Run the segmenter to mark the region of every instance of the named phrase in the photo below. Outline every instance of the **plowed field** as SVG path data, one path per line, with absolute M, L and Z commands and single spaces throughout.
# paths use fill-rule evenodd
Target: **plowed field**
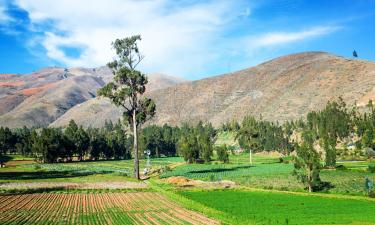
M 184 209 L 179 205 L 160 194 L 151 192 L 141 192 L 139 193 L 90 193 L 86 194 L 78 193 L 64 194 L 50 193 L 34 194 L 12 195 L 4 195 L 0 196 L 0 224 L 57 224 L 143 224 L 219 224 L 218 222 L 208 218 L 198 213 Z

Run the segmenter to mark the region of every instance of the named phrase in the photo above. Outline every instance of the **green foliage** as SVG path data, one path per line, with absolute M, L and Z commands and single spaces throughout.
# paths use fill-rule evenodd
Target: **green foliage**
M 338 102 L 329 102 L 323 110 L 319 111 L 313 111 L 308 113 L 307 118 L 307 126 L 310 130 L 314 131 L 321 140 L 321 144 L 324 149 L 326 154 L 325 161 L 325 165 L 329 167 L 334 167 L 336 163 L 336 147 L 338 139 L 342 139 L 348 136 L 353 130 L 353 124 L 351 115 L 348 111 L 345 104 L 341 98 L 340 98 Z
M 135 163 L 134 172 L 135 177 L 139 179 L 138 146 L 138 133 L 137 129 L 139 125 L 143 124 L 146 120 L 154 116 L 156 107 L 154 101 L 146 97 L 142 97 L 146 89 L 145 87 L 148 82 L 146 75 L 136 69 L 137 65 L 142 61 L 143 57 L 139 50 L 137 42 L 141 40 L 141 36 L 137 35 L 121 39 L 116 39 L 114 43 L 112 43 L 117 55 L 117 59 L 107 64 L 114 74 L 114 81 L 110 82 L 100 89 L 98 91 L 98 95 L 109 98 L 115 105 L 123 108 L 123 120 L 133 127 L 134 159 Z
M 375 173 L 375 164 L 369 164 L 368 167 L 368 171 L 371 173 Z
M 303 140 L 302 144 L 297 146 L 297 156 L 294 160 L 294 166 L 295 168 L 294 173 L 301 182 L 307 185 L 309 192 L 312 192 L 315 188 L 320 186 L 321 182 L 319 174 L 321 169 L 320 161 L 320 157 L 316 150 L 315 150 L 313 145 L 316 138 L 314 132 L 308 130 L 303 132 Z
M 246 116 L 243 120 L 241 126 L 238 131 L 236 137 L 239 143 L 240 147 L 246 149 L 250 149 L 254 151 L 272 151 L 274 150 L 282 152 L 285 154 L 289 154 L 293 150 L 293 146 L 289 139 L 290 135 L 292 134 L 291 129 L 288 125 L 285 129 L 277 124 L 270 122 L 261 120 L 257 120 L 251 116 Z
M 145 151 L 147 149 L 151 151 L 151 155 L 156 157 L 165 156 L 176 156 L 177 152 L 177 144 L 180 137 L 180 128 L 170 126 L 166 124 L 162 126 L 153 125 L 149 126 L 142 129 L 140 136 L 140 143 L 141 151 Z
M 66 159 L 66 158 L 70 157 L 69 148 L 68 140 L 63 134 L 61 130 L 56 128 L 43 128 L 39 134 L 35 132 L 32 135 L 32 150 L 38 160 L 50 163 L 57 162 L 58 158 Z
M 178 152 L 180 156 L 184 157 L 185 161 L 189 163 L 194 163 L 200 160 L 198 159 L 203 159 L 206 163 L 210 161 L 213 153 L 213 144 L 216 133 L 215 129 L 213 128 L 211 124 L 204 124 L 201 122 L 195 127 L 191 127 L 185 124 L 181 127 L 181 133 L 180 138 L 178 142 Z
M 118 57 L 112 62 L 108 63 L 108 67 L 112 69 L 114 76 L 114 81 L 107 84 L 102 88 L 98 90 L 99 96 L 103 96 L 109 98 L 115 105 L 120 106 L 125 110 L 123 114 L 124 120 L 131 125 L 135 124 L 137 126 L 144 123 L 148 118 L 153 116 L 155 112 L 155 104 L 150 98 L 139 98 L 146 91 L 145 86 L 148 82 L 146 75 L 135 69 L 137 66 L 143 59 L 143 55 L 140 53 L 137 42 L 141 40 L 140 35 L 134 36 L 122 39 L 116 39 L 114 43 L 112 43 Z M 135 114 L 136 121 L 133 121 L 133 114 Z
M 224 163 L 229 163 L 229 160 L 228 149 L 226 145 L 222 145 L 220 146 L 216 146 L 215 149 L 217 156 L 219 161 L 222 161 Z
M 70 146 L 74 149 L 70 149 L 73 151 L 68 151 L 68 158 L 69 156 L 71 159 L 72 153 L 78 155 L 79 160 L 83 160 L 83 158 L 85 155 L 89 147 L 90 143 L 90 139 L 88 135 L 84 129 L 83 130 L 82 126 L 78 128 L 78 127 L 74 120 L 71 120 L 68 126 L 65 131 L 65 135 L 70 142 L 72 146 Z

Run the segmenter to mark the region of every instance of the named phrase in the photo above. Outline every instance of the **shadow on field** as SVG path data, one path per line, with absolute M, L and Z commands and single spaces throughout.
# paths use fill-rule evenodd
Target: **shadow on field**
M 68 190 L 64 187 L 49 187 L 47 188 L 33 188 L 21 189 L 17 189 L 3 190 L 2 194 L 1 192 L 0 195 L 1 196 L 10 195 L 27 194 L 41 193 L 45 193 L 61 191 L 66 191 Z
M 187 172 L 190 173 L 195 174 L 206 173 L 210 173 L 210 172 L 214 173 L 219 172 L 226 172 L 235 171 L 241 169 L 245 169 L 250 168 L 255 166 L 245 165 L 247 166 L 239 166 L 228 168 L 214 168 L 205 170 L 193 171 Z
M 86 176 L 94 174 L 95 173 L 89 172 L 77 172 L 57 171 L 41 171 L 37 172 L 0 172 L 0 180 L 23 180 L 40 179 L 44 179 L 63 178 L 69 178 Z

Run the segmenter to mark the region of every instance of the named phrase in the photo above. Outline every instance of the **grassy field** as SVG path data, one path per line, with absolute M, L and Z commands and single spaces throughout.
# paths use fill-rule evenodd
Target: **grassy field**
M 28 160 L 15 160 L 7 163 L 7 167 L 0 169 L 0 183 L 11 182 L 92 182 L 100 181 L 102 182 L 111 181 L 121 181 L 125 179 L 132 180 L 131 176 L 133 168 L 133 160 L 94 161 L 86 162 L 57 163 L 53 164 L 41 164 Z M 184 161 L 179 157 L 170 157 L 168 158 L 155 158 L 150 160 L 152 168 L 155 169 L 162 168 L 169 165 Z M 141 169 L 145 168 L 146 160 L 142 159 L 140 162 L 140 167 Z
M 183 176 L 192 179 L 197 179 L 209 181 L 231 180 L 241 185 L 256 188 L 304 192 L 304 187 L 292 174 L 293 168 L 293 164 L 279 163 L 279 158 L 267 156 L 254 156 L 252 165 L 248 163 L 249 154 L 244 153 L 240 155 L 230 155 L 230 164 L 195 164 L 179 166 L 173 170 L 162 174 L 160 177 L 165 178 L 173 176 Z M 339 165 L 345 165 L 346 170 L 321 170 L 321 178 L 323 181 L 330 182 L 332 187 L 324 191 L 328 193 L 359 195 L 366 195 L 364 187 L 365 178 L 368 177 L 375 182 L 375 173 L 371 173 L 367 171 L 369 162 L 340 162 Z
M 366 200 L 357 200 L 341 198 L 330 198 L 326 197 L 297 194 L 257 191 L 235 190 L 215 190 L 211 191 L 203 190 L 189 190 L 187 191 L 180 191 L 179 194 L 189 199 L 226 214 L 228 218 L 234 224 L 329 224 L 375 224 L 375 202 Z

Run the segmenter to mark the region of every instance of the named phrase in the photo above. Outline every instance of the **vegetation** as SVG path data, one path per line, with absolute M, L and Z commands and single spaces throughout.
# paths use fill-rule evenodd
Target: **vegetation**
M 313 132 L 309 131 L 305 131 L 302 135 L 303 140 L 302 144 L 297 147 L 297 157 L 293 160 L 295 161 L 294 165 L 295 167 L 294 173 L 300 181 L 301 180 L 306 185 L 310 193 L 315 189 L 321 185 L 320 175 L 319 177 L 321 167 L 320 162 L 320 158 L 318 152 L 314 149 L 314 145 L 315 137 Z
M 137 42 L 142 38 L 138 35 L 122 39 L 118 39 L 112 44 L 117 53 L 118 58 L 112 62 L 108 63 L 108 67 L 112 69 L 114 76 L 114 82 L 110 82 L 98 91 L 99 96 L 103 96 L 108 98 L 117 106 L 122 107 L 124 111 L 123 115 L 124 119 L 132 128 L 133 133 L 134 159 L 134 176 L 138 179 L 140 178 L 139 173 L 139 162 L 138 139 L 138 127 L 155 114 L 155 104 L 150 98 L 140 98 L 145 91 L 145 86 L 148 82 L 147 77 L 142 73 L 136 69 L 137 65 L 143 60 L 143 55 L 140 53 Z
M 190 125 L 184 124 L 181 128 L 181 132 L 180 139 L 178 143 L 178 151 L 180 155 L 184 158 L 186 162 L 190 163 L 194 163 L 199 162 L 202 160 L 207 163 L 211 161 L 211 158 L 213 154 L 213 145 L 216 132 L 210 123 L 206 124 L 200 122 L 194 127 L 188 126 Z
M 370 224 L 375 223 L 375 215 L 372 213 L 375 209 L 375 205 L 373 201 L 369 201 L 362 199 L 349 199 L 337 197 L 329 198 L 331 197 L 314 196 L 286 193 L 259 191 L 233 190 L 215 190 L 211 191 L 203 190 L 199 190 L 193 191 L 190 190 L 186 191 L 180 191 L 179 194 L 187 198 L 195 201 L 205 206 L 226 214 L 232 224 Z

